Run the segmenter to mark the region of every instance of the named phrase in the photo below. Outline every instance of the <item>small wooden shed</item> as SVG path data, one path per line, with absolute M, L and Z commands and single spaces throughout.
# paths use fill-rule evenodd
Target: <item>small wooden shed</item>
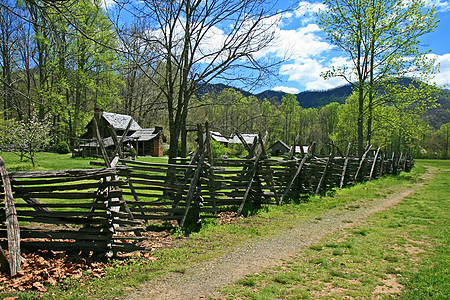
M 268 149 L 272 156 L 279 156 L 290 151 L 291 147 L 290 147 L 283 142 L 283 141 L 280 140 L 276 142 L 271 146 Z

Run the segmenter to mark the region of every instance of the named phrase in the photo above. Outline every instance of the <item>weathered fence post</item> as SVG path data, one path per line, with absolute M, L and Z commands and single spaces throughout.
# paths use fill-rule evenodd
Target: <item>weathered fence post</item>
M 280 206 L 281 202 L 278 195 L 276 189 L 273 174 L 273 172 L 269 165 L 264 166 L 264 167 L 267 172 L 267 176 L 266 179 L 269 186 L 269 189 L 273 192 L 275 200 Z M 263 140 L 260 133 L 258 135 L 258 139 L 261 149 L 263 158 L 267 158 L 267 154 L 265 148 L 265 141 L 267 138 L 268 133 L 266 132 Z
M 20 245 L 20 230 L 15 207 L 14 202 L 11 186 L 8 173 L 6 169 L 5 164 L 2 158 L 0 156 L 0 172 L 2 180 L 5 197 L 5 211 L 7 230 L 8 245 L 9 257 L 9 265 L 11 277 L 12 276 L 16 275 L 21 268 Z
M 355 178 L 355 182 L 357 181 L 358 177 L 358 176 L 363 165 L 365 159 L 372 146 L 371 144 L 370 146 L 368 146 L 367 150 L 366 150 L 361 158 L 360 163 L 354 178 Z
M 320 188 L 323 183 L 323 182 L 325 179 L 329 164 L 330 163 L 334 156 L 334 144 L 332 144 L 331 150 L 328 158 L 327 159 L 323 172 L 323 173 L 316 189 L 315 194 L 316 195 L 318 195 Z
M 257 172 L 258 167 L 261 157 L 263 154 L 263 149 L 260 150 L 262 151 L 257 151 L 257 153 L 254 164 L 249 172 L 249 181 L 246 188 L 242 201 L 239 208 L 237 212 L 237 216 L 241 215 L 247 199 L 249 195 L 251 189 Z M 267 131 L 262 144 L 263 146 L 265 141 L 265 140 L 267 136 Z M 256 140 L 253 144 L 258 144 Z M 256 146 L 254 145 L 253 149 L 256 149 Z M 259 140 L 260 136 L 258 136 Z
M 340 182 L 339 190 L 341 190 L 343 186 L 345 181 L 345 177 L 348 165 L 349 155 L 350 150 L 351 146 L 351 142 L 349 142 L 348 145 L 345 157 L 343 169 Z
M 369 177 L 369 181 L 371 181 L 375 167 L 378 157 L 380 149 L 380 148 L 379 146 L 376 152 L 376 155 L 375 155 L 373 163 L 371 169 Z
M 93 121 L 96 137 L 104 159 L 107 167 L 111 167 L 111 165 L 110 160 L 108 156 L 104 145 L 103 140 L 98 127 L 98 120 L 100 120 L 99 112 L 98 114 L 96 111 L 95 117 L 94 115 Z
M 213 199 L 213 211 L 217 208 L 216 202 L 216 198 L 214 195 L 214 176 L 213 163 L 213 159 L 211 141 L 211 134 L 208 121 L 205 123 L 206 137 L 206 148 L 208 161 L 209 173 L 210 176 L 208 182 L 209 192 L 211 196 Z M 215 211 L 214 211 L 214 215 L 217 212 Z
M 205 155 L 204 138 L 203 129 L 201 124 L 199 124 L 198 127 L 199 149 L 199 153 L 200 155 L 195 172 L 191 180 L 188 192 L 186 199 L 186 206 L 185 211 L 180 222 L 180 227 L 184 226 L 189 213 L 190 209 L 197 187 L 205 159 L 206 153 Z M 198 219 L 198 212 L 196 212 L 194 217 Z
M 380 170 L 379 177 L 382 177 L 384 172 L 385 157 L 386 157 L 385 153 L 382 153 L 381 160 L 381 165 Z
M 316 144 L 314 141 L 308 148 L 308 152 L 304 155 L 294 175 L 288 183 L 288 184 L 281 198 L 280 199 L 280 203 L 282 203 L 285 198 L 290 190 L 293 184 L 300 173 L 307 159 L 311 158 L 313 155 Z

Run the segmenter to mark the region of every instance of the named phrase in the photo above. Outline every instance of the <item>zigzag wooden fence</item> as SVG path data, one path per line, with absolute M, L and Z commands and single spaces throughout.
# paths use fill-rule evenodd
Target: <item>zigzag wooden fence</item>
M 199 146 L 190 160 L 181 160 L 176 164 L 151 163 L 115 158 L 104 159 L 110 167 L 98 169 L 30 172 L 12 172 L 4 176 L 0 191 L 5 197 L 5 208 L 0 211 L 0 238 L 10 240 L 9 211 L 6 187 L 9 179 L 17 218 L 20 223 L 20 243 L 22 247 L 40 249 L 90 251 L 109 256 L 118 251 L 131 251 L 137 249 L 134 242 L 143 238 L 141 234 L 150 222 L 175 221 L 181 226 L 196 223 L 204 218 L 215 218 L 222 211 L 235 211 L 239 216 L 247 205 L 280 205 L 289 198 L 297 198 L 351 185 L 357 182 L 371 180 L 389 174 L 397 174 L 402 171 L 408 171 L 414 166 L 411 156 L 381 153 L 380 149 L 372 150 L 370 146 L 361 158 L 348 156 L 335 156 L 333 149 L 328 156 L 314 155 L 314 145 L 300 160 L 292 156 L 282 159 L 269 158 L 265 152 L 264 138 L 259 137 L 252 146 L 246 145 L 250 156 L 245 159 L 212 158 L 209 134 L 199 127 Z

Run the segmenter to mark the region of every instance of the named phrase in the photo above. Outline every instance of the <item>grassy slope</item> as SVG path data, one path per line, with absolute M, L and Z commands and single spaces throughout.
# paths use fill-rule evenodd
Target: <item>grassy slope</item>
M 368 294 L 385 279 L 395 276 L 398 282 L 409 287 L 426 286 L 418 291 L 409 291 L 416 294 L 431 288 L 426 283 L 434 278 L 442 278 L 449 266 L 444 263 L 447 255 L 448 234 L 444 225 L 448 218 L 448 202 L 439 199 L 449 199 L 448 194 L 449 177 L 446 172 L 440 171 L 436 180 L 430 183 L 395 209 L 378 214 L 368 223 L 331 237 L 307 252 L 289 262 L 281 269 L 267 270 L 262 276 L 252 276 L 225 290 L 231 297 L 267 298 L 286 297 L 300 298 L 312 296 L 316 290 L 322 290 L 326 287 L 341 286 L 335 290 L 343 289 L 362 297 Z M 278 233 L 295 225 L 297 221 L 310 219 L 331 207 L 344 206 L 348 203 L 363 198 L 385 197 L 406 186 L 412 186 L 423 171 L 424 167 L 417 167 L 412 173 L 394 177 L 390 177 L 342 190 L 332 197 L 312 197 L 308 203 L 286 205 L 279 207 L 271 207 L 260 211 L 253 217 L 239 220 L 233 224 L 217 226 L 214 221 L 205 225 L 199 233 L 193 234 L 177 248 L 163 250 L 155 256 L 159 259 L 153 262 L 144 261 L 139 258 L 132 258 L 125 264 L 117 262 L 104 278 L 100 279 L 85 278 L 81 280 L 69 279 L 63 284 L 50 288 L 49 292 L 40 296 L 44 298 L 63 299 L 73 299 L 112 298 L 124 294 L 128 288 L 153 278 L 163 278 L 165 273 L 170 271 L 183 272 L 185 265 L 203 261 L 230 251 L 235 247 L 248 239 L 255 239 Z M 407 249 L 414 249 L 424 247 L 425 252 L 417 253 L 424 259 L 411 263 Z M 449 162 L 432 162 L 439 170 L 450 169 Z M 36 293 L 20 294 L 20 299 L 35 298 Z M 425 270 L 428 278 L 424 279 L 417 276 L 419 270 Z M 446 282 L 442 281 L 431 290 L 444 291 L 442 284 Z M 435 276 L 435 266 L 445 272 Z M 12 161 L 3 156 L 8 166 Z M 424 208 L 431 211 L 424 215 Z M 59 162 L 57 166 L 67 166 Z M 448 191 L 444 198 L 443 191 Z M 424 238 L 427 242 L 421 243 Z

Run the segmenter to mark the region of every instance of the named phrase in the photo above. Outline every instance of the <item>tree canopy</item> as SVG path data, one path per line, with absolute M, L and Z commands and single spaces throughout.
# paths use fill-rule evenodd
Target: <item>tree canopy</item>
M 427 79 L 437 71 L 435 61 L 426 57 L 429 50 L 421 50 L 419 37 L 433 31 L 437 26 L 437 19 L 435 8 L 427 8 L 422 0 L 403 1 L 399 0 L 324 0 L 327 9 L 320 13 L 320 25 L 327 35 L 330 42 L 348 55 L 349 64 L 334 67 L 322 75 L 326 78 L 335 77 L 341 77 L 354 86 L 358 96 L 357 122 L 358 126 L 358 148 L 361 156 L 365 137 L 370 141 L 372 133 L 373 110 L 374 106 L 389 102 L 407 107 L 417 108 L 430 105 L 435 99 L 429 95 L 436 91 L 432 86 L 420 84 L 423 80 Z M 412 83 L 408 86 L 394 84 L 400 79 L 407 76 L 417 79 L 416 84 Z M 364 101 L 367 94 L 368 104 L 365 112 Z M 367 124 L 363 121 L 367 118 Z

